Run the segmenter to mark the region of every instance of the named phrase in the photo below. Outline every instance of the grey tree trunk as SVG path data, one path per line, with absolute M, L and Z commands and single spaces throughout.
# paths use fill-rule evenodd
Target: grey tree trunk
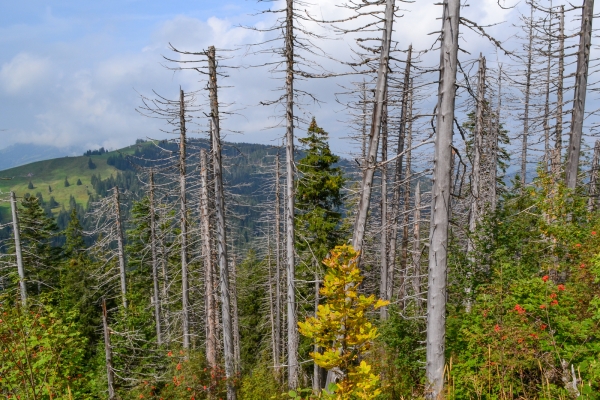
M 412 45 L 410 45 L 407 52 L 407 58 L 405 64 L 405 70 L 403 82 L 401 112 L 400 125 L 397 152 L 395 164 L 393 200 L 391 206 L 391 218 L 389 256 L 389 266 L 388 289 L 387 298 L 391 299 L 393 295 L 394 282 L 394 278 L 396 267 L 396 254 L 398 230 L 398 220 L 400 212 L 401 184 L 403 165 L 403 156 L 405 145 L 405 141 L 410 104 L 409 92 L 411 91 L 410 82 L 412 59 Z
M 559 52 L 557 86 L 557 101 L 556 118 L 555 141 L 555 147 L 552 158 L 553 170 L 560 171 L 562 147 L 563 123 L 564 88 L 564 69 L 565 45 L 564 10 L 564 6 L 561 5 L 559 15 Z M 555 179 L 559 179 L 557 175 Z
M 437 399 L 442 395 L 445 360 L 444 354 L 445 348 L 446 279 L 447 275 L 447 252 L 450 209 L 451 173 L 453 128 L 455 104 L 458 40 L 460 11 L 460 0 L 444 0 L 443 21 L 440 52 L 440 76 L 438 92 L 432 197 L 430 232 L 427 320 L 426 361 L 427 399 Z
M 366 81 L 365 83 L 364 78 L 361 87 L 361 91 L 362 113 L 361 118 L 362 122 L 361 137 L 361 159 L 364 163 L 366 156 L 366 149 L 367 127 L 368 100 Z
M 590 58 L 594 0 L 584 0 L 583 6 L 579 46 L 577 62 L 576 78 L 574 94 L 573 111 L 571 125 L 571 132 L 569 144 L 566 171 L 566 186 L 570 189 L 575 189 L 577 182 L 577 178 L 582 138 L 583 125 L 585 114 L 585 105 L 587 89 L 588 70 Z
M 421 290 L 421 254 L 420 223 L 421 213 L 420 209 L 421 205 L 421 200 L 420 183 L 418 181 L 415 189 L 414 200 L 413 231 L 413 249 L 412 260 L 414 277 L 413 275 L 413 290 L 415 297 L 417 315 L 420 315 L 421 305 L 421 300 L 420 296 Z
M 313 363 L 313 393 L 317 395 L 321 392 L 321 369 L 317 363 Z M 317 266 L 315 264 L 315 275 L 314 273 L 315 285 L 314 313 L 314 317 L 317 318 L 318 308 L 320 301 L 320 292 L 319 294 L 320 286 L 320 279 Z M 313 351 L 318 354 L 320 350 L 319 346 L 315 344 L 313 347 Z
M 108 398 L 108 400 L 116 400 L 114 385 L 114 374 L 112 362 L 112 349 L 110 339 L 110 331 L 107 320 L 107 315 L 106 302 L 104 298 L 102 300 L 103 322 L 103 329 L 105 349 L 105 361 L 107 372 Z
M 293 389 L 298 387 L 299 372 L 298 357 L 298 335 L 295 284 L 295 255 L 294 246 L 295 234 L 294 229 L 295 201 L 294 178 L 295 173 L 294 164 L 294 65 L 294 0 L 286 0 L 285 48 L 286 68 L 286 187 L 286 251 L 287 273 L 287 297 L 288 371 L 288 388 Z
M 27 293 L 24 269 L 20 236 L 20 229 L 18 217 L 16 194 L 12 191 L 10 193 L 11 205 L 13 224 L 13 230 L 15 245 L 15 250 L 17 262 L 17 267 L 19 278 L 19 284 L 21 301 L 23 306 L 26 306 L 27 297 Z
M 469 222 L 469 230 L 471 235 L 475 234 L 477 227 L 481 220 L 484 205 L 481 196 L 481 188 L 482 182 L 481 178 L 482 162 L 482 153 L 484 145 L 484 119 L 485 97 L 485 87 L 486 59 L 480 53 L 478 75 L 477 100 L 473 147 L 473 161 L 471 183 L 471 206 Z M 473 237 L 469 239 L 468 246 L 468 253 L 472 252 L 474 249 Z
M 521 158 L 521 182 L 524 186 L 526 182 L 527 164 L 528 140 L 529 132 L 529 111 L 530 105 L 532 61 L 533 53 L 533 19 L 534 5 L 531 3 L 529 30 L 528 36 L 529 42 L 527 52 L 528 52 L 526 70 L 525 101 L 524 108 L 522 141 Z
M 380 298 L 387 300 L 388 288 L 389 269 L 388 262 L 388 237 L 389 223 L 388 219 L 387 178 L 387 164 L 381 165 L 381 222 L 380 245 Z M 383 114 L 383 120 L 381 132 L 381 140 L 382 144 L 381 155 L 381 159 L 382 163 L 387 161 L 387 153 L 388 149 L 387 140 L 388 133 L 387 116 L 387 99 L 385 100 Z M 388 306 L 380 307 L 380 315 L 383 320 L 388 319 Z
M 157 238 L 156 231 L 155 197 L 154 176 L 154 171 L 150 170 L 150 177 L 149 205 L 150 211 L 150 240 L 152 264 L 153 292 L 154 311 L 157 340 L 159 347 L 162 343 L 161 319 L 161 306 L 159 294 L 158 259 L 156 245 Z
M 126 280 L 126 261 L 124 249 L 124 242 L 122 224 L 121 218 L 120 199 L 120 195 L 118 186 L 115 186 L 114 191 L 115 213 L 116 224 L 117 234 L 117 247 L 119 264 L 120 276 L 120 281 L 122 302 L 125 312 L 128 307 L 127 293 Z
M 280 156 L 278 152 L 276 156 L 275 175 L 275 230 L 276 252 L 275 291 L 275 318 L 274 337 L 275 343 L 274 360 L 275 370 L 278 376 L 278 378 L 281 371 L 281 358 L 282 350 L 281 341 L 282 335 L 281 331 L 282 313 L 282 306 L 281 301 L 282 297 L 281 286 L 281 234 L 280 230 L 281 226 L 281 216 L 280 211 L 281 201 L 280 172 Z
M 213 271 L 211 237 L 211 233 L 209 209 L 209 197 L 208 160 L 208 156 L 205 149 L 201 149 L 200 161 L 201 163 L 201 222 L 202 244 L 205 284 L 205 293 L 207 332 L 206 352 L 207 361 L 211 369 L 214 370 L 218 367 L 217 360 L 217 303 L 215 295 L 215 279 Z
M 380 133 L 383 119 L 384 103 L 386 99 L 387 91 L 387 85 L 389 66 L 389 58 L 394 15 L 395 0 L 386 0 L 385 15 L 385 20 L 383 32 L 380 59 L 375 91 L 375 101 L 370 134 L 369 135 L 368 153 L 364 163 L 363 177 L 361 185 L 361 191 L 353 233 L 352 244 L 356 251 L 361 252 L 366 228 L 367 217 L 370 204 L 373 181 L 377 160 Z
M 186 127 L 185 114 L 184 91 L 180 89 L 180 105 L 179 116 L 180 122 L 179 165 L 180 203 L 181 221 L 180 219 L 181 241 L 182 301 L 182 317 L 183 339 L 183 348 L 187 350 L 190 346 L 189 319 L 189 293 L 188 270 L 187 233 L 187 212 L 186 189 Z
M 210 46 L 208 50 L 209 78 L 209 98 L 211 110 L 213 165 L 215 188 L 215 204 L 217 228 L 217 248 L 220 277 L 222 316 L 223 347 L 225 362 L 225 371 L 227 379 L 227 400 L 236 400 L 236 390 L 232 379 L 235 373 L 235 354 L 233 334 L 233 324 L 231 312 L 231 306 L 228 264 L 227 257 L 227 248 L 224 195 L 222 173 L 220 129 L 217 90 L 217 67 L 214 46 Z
M 409 213 L 410 205 L 411 183 L 412 153 L 411 149 L 412 145 L 412 78 L 410 82 L 408 97 L 408 106 L 406 109 L 406 124 L 404 144 L 406 149 L 405 160 L 405 172 L 403 177 L 403 192 L 404 196 L 402 209 L 403 211 L 402 225 L 403 229 L 401 255 L 401 264 L 402 282 L 401 291 L 403 295 L 401 298 L 403 309 L 406 304 L 406 294 L 408 290 L 409 279 L 408 262 L 409 232 Z
M 550 172 L 550 166 L 552 159 L 550 148 L 550 122 L 549 124 L 550 116 L 550 87 L 551 69 L 552 47 L 552 43 L 551 39 L 548 39 L 547 55 L 546 76 L 545 95 L 543 124 L 544 136 L 544 155 L 543 159 L 545 166 L 546 172 Z M 551 26 L 552 13 L 550 13 L 549 21 Z
M 501 118 L 500 120 L 502 105 L 502 65 L 499 65 L 498 76 L 498 94 L 497 107 L 495 115 L 495 123 L 491 133 L 492 147 L 490 157 L 490 210 L 492 213 L 496 211 L 498 194 L 497 191 L 497 171 L 499 147 L 499 138 L 501 130 Z
M 233 331 L 234 353 L 234 365 L 236 374 L 239 374 L 241 369 L 241 343 L 239 331 L 239 316 L 237 300 L 237 269 L 236 265 L 235 254 L 233 254 L 231 258 L 231 291 L 232 313 Z
M 598 170 L 600 167 L 600 141 L 596 141 L 594 148 L 594 154 L 590 174 L 589 192 L 588 205 L 588 211 L 591 213 L 596 209 L 598 201 Z

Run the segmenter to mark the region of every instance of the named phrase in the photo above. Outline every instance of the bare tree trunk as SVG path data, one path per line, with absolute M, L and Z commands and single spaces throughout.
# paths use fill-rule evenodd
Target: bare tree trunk
M 571 129 L 566 170 L 566 184 L 569 189 L 575 189 L 577 182 L 577 176 L 579 164 L 583 125 L 585 114 L 585 105 L 587 89 L 588 70 L 590 57 L 590 53 L 592 30 L 594 0 L 584 0 L 583 7 L 577 65 L 572 118 Z
M 275 229 L 276 251 L 276 265 L 275 278 L 276 282 L 275 289 L 275 330 L 274 334 L 275 338 L 275 348 L 274 357 L 275 371 L 279 379 L 281 369 L 281 350 L 282 352 L 281 341 L 282 336 L 281 329 L 282 316 L 281 297 L 281 234 L 280 229 L 281 225 L 280 204 L 281 206 L 280 169 L 280 156 L 278 151 L 276 156 L 275 185 Z
M 388 256 L 388 231 L 389 227 L 388 214 L 387 187 L 387 164 L 381 165 L 381 216 L 380 251 L 380 297 L 385 300 L 391 300 L 387 298 L 388 290 L 388 279 L 389 275 Z M 385 100 L 383 112 L 383 120 L 381 132 L 381 140 L 382 144 L 381 155 L 381 159 L 382 163 L 387 161 L 387 153 L 388 149 L 387 140 L 388 131 L 387 118 L 387 99 Z M 380 307 L 380 315 L 383 320 L 388 319 L 388 306 Z
M 206 314 L 207 324 L 207 340 L 206 347 L 208 364 L 213 371 L 218 367 L 217 360 L 217 304 L 214 289 L 214 282 L 215 278 L 213 274 L 211 236 L 209 209 L 209 192 L 208 187 L 209 183 L 208 174 L 208 157 L 205 149 L 201 149 L 200 161 L 201 163 L 201 223 L 203 246 L 203 255 L 205 282 Z
M 497 171 L 499 147 L 499 137 L 502 129 L 500 115 L 501 115 L 502 101 L 502 65 L 499 65 L 498 76 L 498 94 L 497 109 L 495 115 L 495 123 L 491 133 L 492 147 L 490 157 L 491 157 L 490 164 L 490 212 L 495 212 L 497 205 Z
M 564 101 L 563 97 L 564 91 L 564 65 L 565 49 L 564 45 L 565 41 L 564 12 L 564 6 L 560 6 L 559 21 L 559 53 L 558 66 L 557 89 L 556 129 L 555 134 L 555 150 L 552 158 L 552 162 L 554 165 L 553 170 L 560 171 L 559 167 L 561 163 L 562 144 L 563 124 L 563 109 Z M 555 179 L 559 178 L 557 175 Z
M 241 367 L 241 344 L 239 330 L 239 317 L 237 299 L 237 271 L 235 254 L 233 254 L 231 258 L 231 283 L 232 305 L 233 336 L 234 348 L 234 352 L 235 370 L 236 374 L 239 374 Z M 232 246 L 233 249 L 233 243 Z
M 546 77 L 544 112 L 543 126 L 544 134 L 544 155 L 543 160 L 547 174 L 550 170 L 550 167 L 552 160 L 550 149 L 550 125 L 549 121 L 550 117 L 550 89 L 551 69 L 552 47 L 552 41 L 549 37 L 548 41 L 547 54 Z M 552 12 L 550 8 L 549 19 L 549 24 L 548 29 L 550 29 L 552 22 Z
M 217 70 L 214 46 L 210 46 L 208 50 L 209 76 L 209 94 L 211 111 L 213 163 L 215 187 L 215 205 L 217 225 L 217 239 L 218 259 L 220 275 L 222 313 L 223 346 L 225 362 L 225 369 L 227 380 L 227 400 L 236 400 L 236 390 L 232 379 L 235 373 L 235 352 L 233 334 L 233 324 L 231 312 L 231 305 L 228 268 L 224 194 L 222 176 L 221 144 L 220 135 L 220 127 L 217 92 Z
M 444 4 L 440 54 L 440 78 L 438 92 L 438 97 L 433 177 L 430 234 L 427 318 L 426 361 L 427 399 L 437 399 L 442 396 L 445 360 L 444 354 L 445 348 L 446 281 L 447 269 L 447 253 L 450 206 L 452 144 L 455 104 L 457 61 L 460 8 L 460 0 L 445 0 Z
M 103 321 L 103 327 L 105 350 L 105 360 L 107 372 L 108 398 L 110 400 L 115 400 L 114 377 L 112 362 L 112 349 L 110 339 L 110 331 L 107 320 L 107 314 L 106 301 L 103 297 L 102 301 Z
M 594 154 L 590 174 L 589 194 L 588 203 L 588 212 L 593 212 L 596 208 L 598 201 L 598 170 L 600 167 L 600 141 L 596 141 L 594 148 Z
M 17 262 L 17 266 L 19 278 L 19 284 L 21 301 L 23 306 L 26 307 L 27 293 L 24 268 L 20 236 L 20 229 L 18 217 L 16 194 L 12 191 L 10 193 L 12 214 L 13 224 L 13 230 L 15 245 L 15 250 Z
M 421 213 L 420 209 L 421 205 L 421 200 L 420 183 L 418 181 L 415 189 L 414 202 L 413 229 L 413 248 L 412 261 L 414 273 L 413 282 L 413 289 L 415 297 L 417 315 L 420 315 L 421 305 L 421 300 L 420 296 L 421 290 L 421 265 L 420 261 L 421 257 L 420 228 L 420 223 Z
M 379 139 L 383 118 L 384 103 L 387 95 L 387 85 L 389 66 L 389 58 L 394 15 L 395 0 L 386 0 L 385 15 L 385 21 L 383 33 L 379 66 L 375 91 L 375 101 L 370 134 L 367 158 L 364 163 L 363 177 L 361 187 L 361 193 L 353 232 L 352 245 L 356 251 L 361 252 L 363 244 L 364 235 L 366 228 L 367 217 L 370 204 L 373 183 L 373 179 L 376 167 L 379 143 Z
M 363 81 L 361 87 L 362 99 L 361 97 L 362 105 L 362 113 L 361 117 L 362 121 L 361 138 L 361 160 L 363 163 L 366 158 L 366 149 L 367 127 L 368 100 L 367 90 L 366 87 L 366 83 L 363 78 Z
M 403 276 L 402 281 L 403 284 L 401 290 L 404 295 L 401 299 L 403 309 L 406 304 L 405 298 L 408 291 L 408 275 L 409 277 L 408 264 L 409 230 L 409 212 L 410 206 L 412 157 L 412 153 L 411 149 L 412 145 L 412 78 L 410 82 L 408 97 L 408 104 L 405 115 L 406 125 L 404 139 L 406 151 L 405 160 L 405 172 L 403 177 L 404 185 L 403 192 L 404 196 L 403 203 L 403 214 L 402 223 L 403 231 L 402 238 L 401 261 L 401 272 Z
M 158 262 L 156 244 L 156 221 L 154 191 L 155 191 L 154 184 L 154 171 L 150 170 L 150 177 L 149 205 L 150 211 L 150 240 L 152 263 L 153 293 L 154 308 L 156 332 L 157 336 L 157 343 L 160 347 L 162 341 L 161 322 L 160 318 L 161 314 L 160 311 L 161 307 L 159 294 L 158 269 Z
M 471 186 L 471 206 L 469 222 L 469 230 L 471 235 L 475 234 L 477 226 L 480 222 L 483 209 L 483 203 L 481 197 L 481 189 L 482 181 L 481 176 L 484 127 L 485 89 L 486 59 L 480 53 L 478 76 L 477 102 L 473 146 L 474 153 L 473 160 Z M 470 253 L 475 249 L 472 236 L 468 242 L 468 252 Z
M 295 201 L 294 178 L 295 173 L 294 166 L 294 65 L 294 0 L 286 0 L 286 20 L 285 43 L 286 73 L 286 190 L 286 250 L 287 272 L 287 301 L 288 361 L 288 388 L 293 389 L 298 387 L 299 372 L 298 357 L 298 340 L 295 282 L 295 255 L 294 246 L 295 234 L 294 229 Z
M 529 110 L 530 104 L 531 82 L 532 61 L 533 53 L 533 17 L 534 5 L 531 4 L 529 31 L 529 43 L 527 51 L 528 53 L 527 59 L 526 74 L 525 99 L 524 109 L 522 142 L 521 159 L 521 181 L 522 185 L 526 185 L 527 161 L 529 126 Z
M 117 240 L 117 246 L 120 274 L 120 281 L 122 302 L 125 312 L 128 307 L 127 293 L 126 280 L 126 261 L 124 249 L 124 242 L 122 224 L 121 220 L 120 197 L 119 190 L 118 186 L 114 186 L 114 197 L 116 218 Z
M 405 146 L 405 140 L 408 117 L 410 113 L 410 100 L 409 95 L 411 90 L 410 81 L 412 58 L 412 45 L 410 45 L 407 52 L 407 58 L 405 64 L 405 70 L 403 84 L 400 125 L 397 152 L 395 164 L 394 185 L 395 184 L 391 209 L 391 218 L 390 241 L 389 256 L 388 299 L 391 299 L 393 295 L 394 277 L 396 266 L 396 254 L 398 230 L 398 221 L 400 208 L 402 169 L 403 171 L 403 154 Z M 400 284 L 400 290 L 403 291 L 404 284 Z M 405 297 L 402 294 L 401 298 Z
M 313 393 L 317 395 L 321 392 L 321 369 L 317 363 L 313 363 Z M 317 319 L 318 312 L 318 308 L 320 301 L 320 292 L 319 294 L 320 286 L 320 278 L 318 272 L 318 268 L 316 264 L 314 277 L 315 281 L 315 288 L 314 311 L 314 315 Z M 318 354 L 320 350 L 319 346 L 315 344 L 313 347 L 313 351 Z M 315 264 L 318 263 L 315 260 Z

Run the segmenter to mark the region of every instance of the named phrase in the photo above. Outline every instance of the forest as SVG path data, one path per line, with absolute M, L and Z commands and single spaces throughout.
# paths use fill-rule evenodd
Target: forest
M 464 17 L 468 1 L 442 0 L 438 5 L 440 30 L 431 34 L 430 48 L 401 47 L 394 32 L 411 35 L 402 29 L 411 2 L 398 0 L 353 0 L 337 5 L 344 11 L 329 17 L 311 13 L 302 0 L 271 1 L 263 12 L 275 15 L 274 25 L 244 27 L 265 34 L 263 41 L 245 47 L 253 74 L 271 74 L 280 85 L 273 98 L 259 100 L 275 114 L 260 127 L 282 131 L 281 140 L 271 146 L 225 141 L 232 115 L 245 112 L 222 97 L 231 76 L 242 72 L 231 63 L 238 53 L 227 48 L 183 49 L 173 42 L 161 61 L 171 74 L 193 74 L 201 82 L 198 88 L 179 87 L 176 96 L 139 94 L 138 117 L 157 119 L 170 139 L 144 138 L 124 150 L 89 149 L 78 159 L 55 160 L 25 177 L 1 171 L 0 240 L 0 397 L 8 399 L 524 399 L 600 399 L 600 141 L 596 141 L 598 122 L 594 16 L 594 1 L 528 0 L 521 5 L 519 19 L 510 21 L 517 33 L 504 41 L 493 36 L 494 26 Z M 305 82 L 341 79 L 338 100 L 352 154 L 335 154 L 330 136 L 308 107 L 318 101 Z M 328 37 L 321 31 L 351 39 L 353 48 L 342 60 L 324 50 Z M 474 54 L 467 37 L 482 41 L 489 53 Z M 268 54 L 272 61 L 252 65 L 252 55 Z M 488 5 L 500 11 L 516 7 L 499 0 Z M 70 177 L 58 166 L 70 164 Z

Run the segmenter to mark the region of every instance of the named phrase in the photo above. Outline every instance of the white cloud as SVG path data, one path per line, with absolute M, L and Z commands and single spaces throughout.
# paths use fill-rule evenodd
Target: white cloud
M 10 94 L 16 94 L 23 91 L 29 91 L 37 86 L 37 84 L 47 77 L 50 71 L 50 63 L 48 59 L 25 53 L 20 53 L 8 62 L 4 63 L 0 69 L 0 84 L 5 91 Z

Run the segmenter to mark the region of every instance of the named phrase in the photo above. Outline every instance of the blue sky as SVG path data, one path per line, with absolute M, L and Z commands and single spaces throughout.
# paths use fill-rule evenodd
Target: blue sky
M 32 1 L 4 2 L 0 16 L 0 129 L 0 148 L 16 143 L 33 143 L 83 149 L 100 147 L 117 148 L 133 143 L 136 138 L 168 136 L 160 131 L 166 127 L 158 121 L 142 117 L 135 110 L 141 105 L 140 94 L 151 96 L 153 90 L 167 97 L 174 96 L 181 85 L 186 91 L 204 88 L 203 77 L 192 73 L 174 73 L 164 68 L 163 55 L 174 56 L 168 49 L 168 42 L 185 49 L 202 50 L 213 43 L 219 49 L 239 48 L 223 65 L 248 66 L 276 60 L 273 55 L 263 54 L 248 56 L 244 44 L 263 40 L 269 36 L 238 27 L 242 25 L 264 27 L 273 24 L 273 15 L 251 15 L 269 4 L 241 0 L 205 1 L 112 0 L 104 1 Z M 229 106 L 230 115 L 223 114 L 227 140 L 278 144 L 283 129 L 264 129 L 279 122 L 280 108 L 258 106 L 259 101 L 279 97 L 281 84 L 268 69 L 241 68 L 228 71 L 229 77 L 222 79 L 221 100 Z M 316 95 L 323 101 L 319 105 L 308 102 L 298 114 L 306 118 L 316 116 L 319 123 L 330 133 L 333 147 L 342 152 L 349 152 L 347 111 L 336 94 L 349 84 L 349 77 L 314 81 L 300 81 L 297 86 Z M 432 0 L 419 0 L 413 3 L 401 3 L 403 17 L 396 20 L 395 35 L 400 50 L 411 44 L 423 50 L 432 46 L 435 37 L 427 34 L 439 29 L 441 8 Z M 509 46 L 514 44 L 512 24 L 517 24 L 516 11 L 501 10 L 494 0 L 470 0 L 462 15 L 485 24 L 507 21 L 502 25 L 488 29 Z M 473 55 L 460 54 L 466 64 L 482 51 L 488 55 L 488 65 L 498 59 L 488 41 L 463 30 L 464 47 Z M 340 58 L 348 57 L 353 38 L 336 36 L 334 40 L 321 43 L 325 52 Z M 321 0 L 306 8 L 313 14 L 331 18 L 345 14 L 338 8 L 340 0 Z M 423 56 L 423 63 L 434 65 L 439 58 L 435 51 Z M 203 128 L 201 122 L 192 134 L 200 135 Z M 309 27 L 320 33 L 332 33 L 321 28 Z M 422 100 L 425 108 L 432 104 L 430 100 Z M 319 59 L 324 65 L 331 62 Z M 506 0 L 506 5 L 517 2 Z

